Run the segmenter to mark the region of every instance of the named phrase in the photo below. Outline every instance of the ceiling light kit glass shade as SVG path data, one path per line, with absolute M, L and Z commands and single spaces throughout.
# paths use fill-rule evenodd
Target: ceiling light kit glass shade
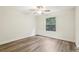
M 47 9 L 46 6 L 37 6 L 33 8 L 34 14 L 39 14 L 40 15 L 50 11 L 50 10 Z

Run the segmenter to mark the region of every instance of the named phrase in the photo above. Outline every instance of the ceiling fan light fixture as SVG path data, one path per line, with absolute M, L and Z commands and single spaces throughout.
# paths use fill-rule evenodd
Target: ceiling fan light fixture
M 34 6 L 33 9 L 30 10 L 33 10 L 34 14 L 41 14 L 39 15 L 44 14 L 50 12 L 50 10 L 45 7 L 47 6 Z

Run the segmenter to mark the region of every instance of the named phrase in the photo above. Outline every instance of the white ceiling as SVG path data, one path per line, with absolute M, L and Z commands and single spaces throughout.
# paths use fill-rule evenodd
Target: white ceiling
M 74 8 L 74 6 L 46 6 L 47 9 L 51 10 L 51 12 L 54 12 L 62 10 Z M 34 12 L 29 9 L 33 9 L 33 6 L 19 6 L 15 8 L 18 8 L 16 9 L 23 13 L 28 14 L 30 13 L 31 14 Z

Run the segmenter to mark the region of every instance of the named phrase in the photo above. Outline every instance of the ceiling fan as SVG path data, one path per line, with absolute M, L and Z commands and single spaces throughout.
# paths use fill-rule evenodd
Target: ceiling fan
M 34 12 L 33 13 L 33 14 L 37 14 L 41 15 L 42 14 L 48 13 L 52 10 L 47 9 L 47 7 L 45 6 L 36 6 L 31 9 L 29 10 Z

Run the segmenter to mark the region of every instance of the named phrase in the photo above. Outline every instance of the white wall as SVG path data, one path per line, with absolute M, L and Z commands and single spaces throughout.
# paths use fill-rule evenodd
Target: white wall
M 55 12 L 49 15 L 36 16 L 36 19 L 35 16 L 26 14 L 26 15 L 20 12 L 14 7 L 0 7 L 0 44 L 2 44 L 12 41 L 23 38 L 35 35 L 35 31 L 36 29 L 36 34 L 37 34 L 50 37 L 61 39 L 69 41 L 74 41 L 74 9 L 72 9 L 61 11 Z M 52 17 L 50 16 L 55 16 L 56 18 L 56 29 L 57 27 L 56 32 L 46 32 L 45 29 L 45 19 L 48 17 Z M 34 26 L 36 25 L 36 27 Z M 36 21 L 36 24 L 35 23 Z
M 79 7 L 76 7 L 76 8 L 75 12 L 76 10 L 75 16 L 76 14 L 75 21 L 75 33 L 76 31 L 75 35 L 76 43 L 77 47 L 79 47 Z
M 29 14 L 25 15 L 21 13 L 14 7 L 0 7 L 0 44 L 3 44 L 11 41 L 15 41 L 14 40 L 23 38 L 35 35 L 35 17 L 32 15 L 27 15 Z
M 74 42 L 74 11 L 75 13 L 74 8 L 71 9 L 58 11 L 57 12 L 53 12 L 52 14 L 47 15 L 37 16 L 36 21 L 37 21 L 37 25 L 36 29 L 36 31 L 37 29 L 36 34 L 46 36 L 60 39 Z M 46 23 L 45 19 L 49 17 L 56 17 L 56 32 L 50 31 L 46 32 L 45 27 L 46 24 L 45 21 Z

